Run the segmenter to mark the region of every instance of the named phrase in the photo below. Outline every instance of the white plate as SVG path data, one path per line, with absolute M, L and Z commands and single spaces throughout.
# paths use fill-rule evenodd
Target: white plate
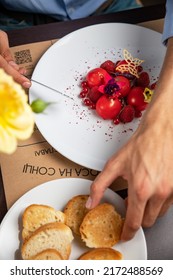
M 136 119 L 132 122 L 125 125 L 121 124 L 117 126 L 112 125 L 111 121 L 107 121 L 103 120 L 92 111 L 82 104 L 81 100 L 78 96 L 81 90 L 79 86 L 81 80 L 86 74 L 91 69 L 99 66 L 104 60 L 111 59 L 115 61 L 123 58 L 122 52 L 125 47 L 133 56 L 144 60 L 143 66 L 145 70 L 150 72 L 152 82 L 158 77 L 165 51 L 165 49 L 161 42 L 161 34 L 143 27 L 128 24 L 116 23 L 107 23 L 90 26 L 83 28 L 69 34 L 61 39 L 51 47 L 48 50 L 43 56 L 38 63 L 33 74 L 34 79 L 73 97 L 73 101 L 37 84 L 33 83 L 30 92 L 30 101 L 37 98 L 41 98 L 46 101 L 52 101 L 56 103 L 48 107 L 45 113 L 36 115 L 36 123 L 40 131 L 48 142 L 58 151 L 67 158 L 83 166 L 100 171 L 109 157 L 123 145 L 124 145 L 136 129 L 140 120 Z
M 92 181 L 76 178 L 78 179 L 69 178 L 71 179 L 60 179 L 51 181 L 43 184 L 31 190 L 21 197 L 11 208 L 7 213 L 5 217 L 2 222 L 0 229 L 0 260 L 13 260 L 19 258 L 19 253 L 21 230 L 21 217 L 24 210 L 28 205 L 35 203 L 46 204 L 51 206 L 58 210 L 63 210 L 68 200 L 75 195 L 82 194 L 89 194 L 90 186 Z M 117 245 L 113 247 L 123 253 L 124 259 L 129 260 L 142 260 L 147 259 L 147 254 L 146 243 L 144 235 L 143 230 L 140 228 L 133 239 L 127 242 L 117 244 Z M 114 192 L 108 188 L 105 193 L 103 201 L 111 203 L 115 205 L 118 212 L 124 217 L 125 209 L 124 200 Z M 88 250 L 84 245 L 84 243 L 74 240 L 72 244 L 72 250 L 70 259 L 76 259 L 83 253 Z

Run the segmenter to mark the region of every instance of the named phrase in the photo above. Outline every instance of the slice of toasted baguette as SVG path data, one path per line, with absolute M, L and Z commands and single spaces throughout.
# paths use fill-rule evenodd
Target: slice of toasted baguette
M 88 251 L 81 255 L 78 259 L 79 260 L 122 260 L 123 258 L 122 254 L 118 251 L 113 249 L 114 248 L 97 248 L 90 251 Z
M 85 206 L 87 200 L 89 196 L 87 195 L 78 195 L 73 197 L 67 202 L 67 203 L 64 209 L 64 213 L 66 217 L 66 223 L 71 229 L 75 234 L 80 235 L 79 228 L 84 217 L 88 210 Z
M 55 222 L 60 222 L 65 223 L 65 215 L 63 212 L 59 211 L 57 211 L 53 208 L 47 205 L 36 204 L 32 204 L 26 208 L 23 214 L 22 219 L 23 226 L 22 235 L 23 240 L 24 240 L 28 239 L 31 234 L 41 226 L 48 223 Z
M 110 204 L 106 203 L 104 203 L 97 206 L 86 214 L 81 224 L 80 229 L 81 237 L 84 242 L 85 242 L 86 246 L 90 248 L 111 247 L 117 243 L 120 239 L 121 233 L 122 232 L 123 220 L 121 216 L 116 212 L 114 206 Z
M 37 229 L 22 245 L 21 250 L 22 259 L 27 260 L 25 259 L 30 259 L 34 256 L 43 251 L 47 249 L 55 249 L 62 255 L 63 259 L 69 259 L 69 258 L 71 251 L 71 243 L 73 239 L 73 235 L 71 229 L 66 225 L 62 223 L 57 222 L 53 223 L 46 224 Z
M 47 249 L 45 250 L 44 250 L 40 252 L 31 258 L 31 260 L 63 260 L 63 258 L 59 252 L 55 249 Z

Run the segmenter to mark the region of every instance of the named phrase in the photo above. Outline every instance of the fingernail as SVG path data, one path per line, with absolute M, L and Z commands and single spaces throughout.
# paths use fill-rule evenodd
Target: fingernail
M 31 82 L 25 82 L 21 85 L 25 88 L 30 88 L 31 86 Z
M 85 208 L 91 208 L 92 202 L 92 200 L 90 196 L 87 201 L 85 206 L 87 207 Z

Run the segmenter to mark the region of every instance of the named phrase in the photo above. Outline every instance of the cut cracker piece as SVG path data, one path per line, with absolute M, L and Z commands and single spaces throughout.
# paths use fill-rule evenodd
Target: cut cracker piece
M 64 209 L 64 213 L 66 217 L 66 223 L 71 229 L 75 234 L 80 235 L 80 233 L 79 228 L 82 222 L 84 217 L 89 210 L 85 207 L 86 202 L 89 196 L 90 195 L 78 195 L 71 198 L 66 205 Z
M 104 203 L 97 206 L 93 209 L 88 212 L 85 216 L 80 227 L 80 231 L 82 240 L 84 241 L 87 247 L 92 248 L 110 247 L 114 246 L 117 242 L 119 242 L 122 230 L 123 224 L 123 220 L 119 213 L 117 213 L 113 205 L 112 205 L 108 203 Z
M 92 251 L 88 251 L 81 255 L 78 259 L 79 260 L 121 260 L 123 259 L 123 255 L 118 251 L 112 248 L 98 248 L 94 249 L 90 250 Z
M 33 232 L 43 225 L 49 223 L 54 222 L 58 222 L 65 223 L 65 215 L 63 212 L 55 210 L 55 209 L 47 205 L 37 204 L 32 204 L 26 208 L 23 214 L 22 219 L 23 226 L 22 235 L 23 240 L 25 240 L 29 238 Z
M 22 259 L 26 260 L 31 258 L 41 252 L 47 249 L 54 249 L 58 251 L 62 255 L 63 259 L 69 259 L 69 258 L 71 251 L 71 244 L 73 239 L 73 235 L 71 229 L 66 225 L 62 223 L 56 222 L 55 223 L 51 223 L 44 225 L 39 228 L 22 244 L 21 251 Z
M 59 252 L 55 249 L 46 249 L 42 251 L 37 254 L 30 259 L 32 260 L 63 260 L 63 258 Z

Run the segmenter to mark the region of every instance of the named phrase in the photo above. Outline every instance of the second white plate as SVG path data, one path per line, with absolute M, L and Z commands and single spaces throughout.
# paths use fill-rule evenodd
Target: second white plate
M 53 207 L 58 210 L 63 210 L 65 206 L 69 199 L 76 195 L 83 194 L 89 194 L 91 182 L 88 180 L 71 178 L 69 179 L 60 179 L 51 181 L 43 184 L 31 190 L 21 197 L 11 208 L 6 215 L 1 224 L 0 229 L 0 260 L 11 260 L 20 259 L 20 253 L 22 221 L 22 214 L 24 210 L 28 205 L 36 203 L 37 204 L 44 204 L 49 205 Z M 125 260 L 142 260 L 147 259 L 147 254 L 146 243 L 144 235 L 143 230 L 140 228 L 133 239 L 127 242 L 119 242 L 114 248 L 118 250 L 122 253 Z M 117 211 L 124 217 L 125 211 L 125 207 L 124 200 L 114 192 L 108 188 L 105 193 L 103 201 L 111 203 L 116 206 Z M 84 245 L 84 242 L 75 239 L 72 244 L 72 250 L 71 254 L 70 259 L 74 260 L 78 258 L 81 254 L 89 249 Z

